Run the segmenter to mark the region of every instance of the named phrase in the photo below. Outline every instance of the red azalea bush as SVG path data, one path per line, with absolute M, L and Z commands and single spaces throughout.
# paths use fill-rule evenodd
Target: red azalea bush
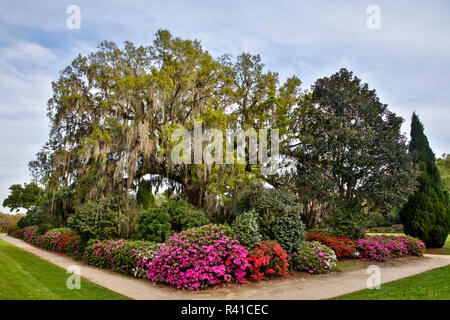
M 286 276 L 289 266 L 288 261 L 288 256 L 285 250 L 278 244 L 272 241 L 263 241 L 250 253 L 248 257 L 250 278 L 257 281 L 265 279 L 271 279 L 275 276 Z
M 27 242 L 32 243 L 33 239 L 36 237 L 38 229 L 38 226 L 29 226 L 31 227 L 26 227 L 23 232 L 23 239 Z
M 357 253 L 356 250 L 356 246 L 355 242 L 350 239 L 344 237 L 340 237 L 332 236 L 328 234 L 323 232 L 307 230 L 307 241 L 317 241 L 326 246 L 334 250 L 338 258 L 339 259 L 355 257 Z

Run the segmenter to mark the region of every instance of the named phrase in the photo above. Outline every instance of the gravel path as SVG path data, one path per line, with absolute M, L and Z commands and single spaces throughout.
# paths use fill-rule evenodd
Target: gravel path
M 365 290 L 368 276 L 365 269 L 322 275 L 304 275 L 275 281 L 259 283 L 250 283 L 243 286 L 234 286 L 225 288 L 206 290 L 198 292 L 186 292 L 154 285 L 149 280 L 137 279 L 106 270 L 88 266 L 71 258 L 59 255 L 33 246 L 23 241 L 0 233 L 0 238 L 24 250 L 65 269 L 69 266 L 76 265 L 81 268 L 81 276 L 92 282 L 116 292 L 134 299 L 221 299 L 260 300 L 295 299 L 304 300 L 327 299 L 363 289 Z M 381 282 L 384 283 L 410 276 L 450 264 L 450 255 L 425 255 L 425 257 L 407 260 L 394 265 L 381 265 Z

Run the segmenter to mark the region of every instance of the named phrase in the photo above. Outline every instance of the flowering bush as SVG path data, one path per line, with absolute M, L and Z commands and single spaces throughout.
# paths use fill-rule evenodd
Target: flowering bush
M 302 246 L 299 251 L 291 255 L 289 260 L 290 268 L 297 271 L 305 271 L 314 274 L 327 273 L 331 271 L 336 265 L 337 261 L 337 256 L 333 250 L 323 245 L 316 241 L 311 242 L 304 242 Z
M 23 239 L 27 242 L 32 243 L 33 240 L 37 234 L 38 226 L 29 226 L 31 227 L 26 227 L 23 232 Z
M 62 253 L 66 253 L 67 246 L 70 239 L 77 236 L 75 232 L 68 228 L 56 228 L 58 229 L 53 229 L 46 232 L 45 234 L 34 238 L 33 244 L 44 249 L 51 251 Z
M 403 240 L 405 244 L 408 251 L 409 255 L 414 256 L 423 256 L 423 254 L 425 250 L 425 243 L 419 239 L 414 237 L 405 235 L 405 236 L 400 237 L 405 240 Z
M 376 236 L 371 236 L 358 240 L 358 251 L 362 260 L 375 261 L 385 261 L 391 258 L 406 256 L 410 255 L 421 256 L 425 247 L 424 243 L 417 239 L 407 236 L 385 235 L 374 235 Z
M 249 263 L 250 279 L 255 280 L 271 279 L 275 276 L 283 276 L 287 274 L 289 264 L 288 263 L 286 251 L 278 244 L 272 241 L 263 241 L 250 253 L 247 259 Z
M 141 252 L 150 250 L 155 246 L 149 242 L 139 241 L 127 241 L 120 239 L 122 240 L 90 240 L 84 252 L 83 261 L 87 264 L 129 275 L 135 275 L 135 271 L 141 258 L 140 254 Z
M 160 248 L 151 262 L 140 266 L 146 269 L 147 276 L 150 280 L 169 284 L 179 289 L 196 290 L 224 283 L 229 283 L 233 281 L 244 283 L 245 281 L 246 270 L 248 266 L 247 257 L 247 250 L 239 244 L 237 240 L 229 237 L 226 227 L 219 225 L 205 225 L 205 226 L 193 228 L 173 235 Z
M 84 249 L 80 236 L 76 235 L 76 236 L 70 238 L 68 241 L 66 249 L 66 253 L 74 258 L 78 260 L 81 260 L 83 255 Z
M 307 241 L 317 241 L 326 246 L 334 250 L 338 258 L 338 259 L 349 258 L 357 256 L 356 247 L 355 242 L 350 239 L 344 237 L 332 236 L 323 232 L 315 231 L 307 231 Z

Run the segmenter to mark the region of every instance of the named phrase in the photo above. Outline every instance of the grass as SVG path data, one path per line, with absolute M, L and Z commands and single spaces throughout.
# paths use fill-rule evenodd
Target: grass
M 380 289 L 366 289 L 341 296 L 333 299 L 334 300 L 450 300 L 450 266 L 446 266 L 428 271 L 414 276 L 383 284 L 382 284 Z
M 361 260 L 341 260 L 339 261 L 338 261 L 334 270 L 338 272 L 345 272 L 357 269 L 363 269 L 367 267 L 366 265 L 358 263 Z
M 67 289 L 66 282 L 70 275 L 65 270 L 39 258 L 0 239 L 0 300 L 124 300 L 128 298 L 81 278 L 81 289 Z

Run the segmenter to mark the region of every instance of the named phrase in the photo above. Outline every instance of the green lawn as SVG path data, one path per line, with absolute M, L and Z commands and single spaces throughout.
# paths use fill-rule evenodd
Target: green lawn
M 65 270 L 39 258 L 0 239 L 0 300 L 12 299 L 27 300 L 115 300 L 129 299 L 128 298 L 92 283 L 82 278 L 81 281 L 81 288 L 69 290 L 66 286 L 66 281 L 70 275 Z
M 335 298 L 332 300 L 450 300 L 450 266 L 440 268 L 431 270 L 414 276 L 383 284 L 382 284 L 380 289 L 366 289 Z

